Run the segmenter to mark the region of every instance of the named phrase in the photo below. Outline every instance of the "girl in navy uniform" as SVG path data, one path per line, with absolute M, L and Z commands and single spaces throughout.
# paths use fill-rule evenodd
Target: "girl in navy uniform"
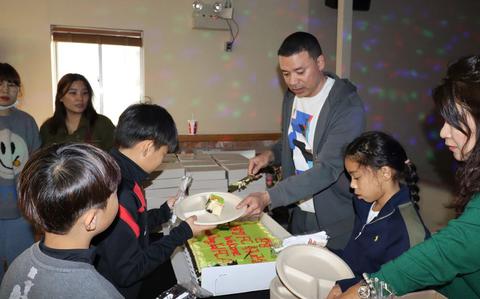
M 345 152 L 345 168 L 351 178 L 351 187 L 357 198 L 354 203 L 356 217 L 352 235 L 346 247 L 342 250 L 335 252 L 350 266 L 356 278 L 339 280 L 328 296 L 341 293 L 362 279 L 362 273 L 378 271 L 381 265 L 398 256 L 411 247 L 423 241 L 431 235 L 418 214 L 419 189 L 416 184 L 418 180 L 415 165 L 408 159 L 405 151 L 399 142 L 389 135 L 382 132 L 373 131 L 364 133 L 349 144 Z M 401 183 L 402 179 L 406 184 Z

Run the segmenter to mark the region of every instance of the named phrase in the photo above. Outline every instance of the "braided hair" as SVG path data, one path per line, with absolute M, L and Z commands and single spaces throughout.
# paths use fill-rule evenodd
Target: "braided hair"
M 399 142 L 389 135 L 385 133 L 377 131 L 370 131 L 364 133 L 355 139 L 346 147 L 345 156 L 363 166 L 371 167 L 373 169 L 379 169 L 382 167 L 387 166 L 395 170 L 393 178 L 395 180 L 403 179 L 409 188 L 410 198 L 414 204 L 418 207 L 417 203 L 420 199 L 419 194 L 419 189 L 417 185 L 418 177 L 416 167 L 407 157 L 405 150 Z

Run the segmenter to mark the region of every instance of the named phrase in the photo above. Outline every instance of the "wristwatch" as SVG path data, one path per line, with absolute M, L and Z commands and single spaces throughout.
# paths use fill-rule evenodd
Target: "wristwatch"
M 371 295 L 371 291 L 369 286 L 366 282 L 365 280 L 361 280 L 361 284 L 357 292 L 358 292 L 358 294 L 359 298 L 364 299 L 369 299 Z

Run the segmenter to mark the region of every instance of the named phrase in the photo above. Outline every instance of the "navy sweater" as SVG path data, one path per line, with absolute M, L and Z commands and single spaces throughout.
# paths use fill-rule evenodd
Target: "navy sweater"
M 171 211 L 166 203 L 158 209 L 147 210 L 147 203 L 144 197 L 141 185 L 148 175 L 135 163 L 117 150 L 113 149 L 111 153 L 121 168 L 122 180 L 117 193 L 119 201 L 119 213 L 110 227 L 103 233 L 96 237 L 94 241 L 97 246 L 97 257 L 95 263 L 97 270 L 105 277 L 127 298 L 137 298 L 143 279 L 160 265 L 169 259 L 176 247 L 185 243 L 193 234 L 187 222 L 181 222 L 180 225 L 171 230 L 169 235 L 164 237 L 157 241 L 149 243 L 149 232 L 158 228 L 171 217 Z
M 362 272 L 372 273 L 378 271 L 381 265 L 397 257 L 410 248 L 430 237 L 430 233 L 424 224 L 415 206 L 411 201 L 408 187 L 402 185 L 400 190 L 387 202 L 376 217 L 370 223 L 365 224 L 372 204 L 359 199 L 354 199 L 355 215 L 355 222 L 352 235 L 346 247 L 340 251 L 335 251 L 350 267 L 355 274 L 355 278 L 337 281 L 343 291 L 344 291 L 362 279 Z

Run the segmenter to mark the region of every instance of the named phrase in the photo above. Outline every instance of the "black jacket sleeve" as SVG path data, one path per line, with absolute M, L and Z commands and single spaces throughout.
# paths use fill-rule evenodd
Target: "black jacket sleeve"
M 161 225 L 166 222 L 171 218 L 172 214 L 172 212 L 170 208 L 167 203 L 166 201 L 161 207 L 156 209 L 152 209 L 147 211 L 148 215 L 148 225 L 149 231 L 155 231 L 160 228 Z
M 141 280 L 153 271 L 158 266 L 168 260 L 171 255 L 177 246 L 184 244 L 188 239 L 192 237 L 192 232 L 189 226 L 186 222 L 182 222 L 176 227 L 171 230 L 169 235 L 164 237 L 157 241 L 150 244 L 144 244 L 142 247 L 142 242 L 147 243 L 144 236 L 147 232 L 146 227 L 140 228 L 138 237 L 135 232 L 127 222 L 117 217 L 108 230 L 103 238 L 98 245 L 97 252 L 98 261 L 97 266 L 98 271 L 120 287 L 128 287 Z M 120 202 L 125 204 L 122 206 L 127 209 L 136 223 L 139 223 L 141 215 L 137 213 L 137 209 L 134 204 L 135 200 L 133 193 L 127 192 L 120 195 Z

